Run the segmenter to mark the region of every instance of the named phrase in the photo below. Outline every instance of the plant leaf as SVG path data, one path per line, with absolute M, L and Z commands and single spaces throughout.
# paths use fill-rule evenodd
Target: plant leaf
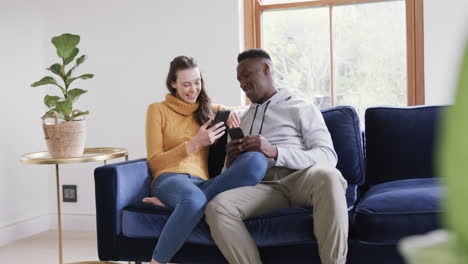
M 62 65 L 58 63 L 56 63 L 52 65 L 46 70 L 48 70 L 61 77 L 62 78 L 64 77 L 64 73 Z
M 65 120 L 65 118 L 63 114 L 58 110 L 56 108 L 52 108 L 54 109 L 51 109 L 44 114 L 44 115 L 40 118 L 44 120 L 49 113 L 53 111 L 56 111 L 58 114 L 58 118 L 62 120 Z M 49 118 L 48 116 L 47 118 Z
M 76 66 L 78 66 L 84 62 L 87 58 L 87 56 L 85 55 L 80 56 L 79 58 L 77 58 L 76 62 Z
M 56 108 L 58 111 L 59 112 L 63 114 L 65 120 L 69 121 L 70 119 L 70 115 L 72 111 L 72 104 L 68 99 L 64 99 L 66 100 L 56 102 Z
M 57 101 L 61 99 L 61 97 L 57 96 L 52 96 L 46 95 L 44 98 L 44 104 L 49 108 L 55 107 Z
M 442 120 L 441 135 L 438 145 L 438 173 L 447 187 L 444 202 L 445 207 L 444 212 L 445 228 L 455 232 L 458 238 L 458 243 L 462 252 L 468 250 L 468 227 L 466 223 L 466 218 L 468 214 L 466 210 L 466 206 L 468 202 L 468 193 L 465 188 L 468 184 L 468 177 L 465 177 L 468 166 L 466 161 L 468 144 L 468 139 L 466 135 L 468 132 L 468 119 L 465 117 L 468 110 L 468 42 L 465 46 L 464 56 L 459 73 L 458 85 L 455 98 L 455 104 L 447 110 Z
M 77 79 L 82 79 L 84 80 L 93 78 L 94 74 L 85 74 L 72 78 L 68 79 L 67 81 L 67 85 L 68 87 L 71 83 Z
M 32 84 L 31 83 L 31 87 L 35 87 L 44 85 L 51 84 L 58 85 L 56 80 L 52 77 L 51 76 L 47 76 L 45 77 L 44 77 L 40 80 Z
M 31 84 L 31 87 L 35 87 L 44 85 L 51 84 L 55 85 L 60 88 L 63 94 L 65 95 L 66 92 L 64 88 L 58 84 L 56 80 L 53 77 L 49 76 L 45 76 L 47 77 L 43 77 L 40 81 L 34 82 L 36 83 Z
M 80 57 L 76 59 L 76 64 L 68 71 L 66 75 L 67 77 L 68 78 L 69 78 L 76 68 L 81 64 L 87 59 L 87 56 L 85 55 L 84 55 L 80 56 Z
M 80 36 L 67 33 L 52 38 L 52 42 L 56 48 L 57 50 L 57 55 L 63 59 L 65 60 L 66 58 L 70 57 L 76 47 L 80 41 Z
M 69 90 L 67 94 L 67 99 L 72 103 L 73 103 L 83 94 L 87 92 L 88 91 L 77 88 L 74 88 L 74 89 Z
M 70 121 L 76 120 L 74 119 L 76 118 L 83 115 L 88 115 L 89 113 L 89 111 L 84 111 L 86 112 L 79 112 L 75 114 L 74 114 L 70 117 Z
M 64 65 L 68 65 L 72 60 L 73 62 L 73 60 L 79 52 L 79 49 L 78 48 L 74 48 L 72 52 L 68 57 L 64 59 Z

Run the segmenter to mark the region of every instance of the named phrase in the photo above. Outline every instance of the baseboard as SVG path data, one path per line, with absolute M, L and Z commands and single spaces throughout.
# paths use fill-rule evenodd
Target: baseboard
M 96 214 L 62 214 L 61 218 L 62 230 L 85 231 L 96 231 Z M 57 214 L 50 214 L 50 229 L 57 230 Z
M 27 237 L 46 231 L 50 228 L 50 217 L 49 213 L 44 215 L 40 215 L 36 217 L 31 218 L 18 221 L 15 222 L 2 227 L 0 227 L 0 247 L 20 239 Z

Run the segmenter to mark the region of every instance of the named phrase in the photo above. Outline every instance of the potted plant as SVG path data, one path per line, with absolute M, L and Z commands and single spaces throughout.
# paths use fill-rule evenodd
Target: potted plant
M 86 60 L 87 56 L 83 55 L 77 57 L 79 50 L 77 47 L 80 41 L 80 36 L 66 33 L 52 38 L 52 42 L 57 51 L 57 55 L 61 58 L 61 62 L 51 65 L 47 70 L 60 77 L 62 81 L 60 84 L 53 76 L 46 76 L 30 85 L 33 87 L 48 85 L 52 85 L 58 87 L 61 92 L 61 96 L 46 95 L 44 98 L 44 103 L 49 110 L 42 116 L 44 133 L 49 153 L 53 158 L 64 158 L 81 156 L 84 150 L 86 123 L 84 117 L 90 111 L 81 111 L 73 108 L 73 105 L 81 95 L 88 91 L 78 88 L 71 88 L 72 83 L 80 78 L 84 80 L 93 78 L 94 74 L 84 74 L 74 77 L 73 74 L 78 67 Z M 46 123 L 47 118 L 54 118 L 54 123 Z M 74 65 L 67 70 L 67 65 L 75 60 Z M 76 119 L 82 117 L 79 121 Z

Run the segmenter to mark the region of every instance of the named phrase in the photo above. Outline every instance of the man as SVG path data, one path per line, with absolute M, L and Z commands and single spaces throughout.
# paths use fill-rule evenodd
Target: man
M 317 242 L 322 263 L 346 263 L 348 227 L 348 215 L 345 197 L 346 181 L 335 167 L 337 162 L 337 156 L 334 150 L 331 137 L 320 112 L 314 105 L 307 102 L 285 89 L 277 89 L 274 85 L 272 75 L 272 62 L 268 53 L 260 49 L 252 49 L 243 52 L 238 57 L 237 76 L 240 86 L 252 103 L 250 107 L 241 117 L 241 127 L 246 137 L 230 141 L 226 147 L 226 164 L 227 168 L 244 151 L 259 151 L 269 158 L 269 168 L 263 181 L 256 186 L 242 187 L 224 192 L 215 197 L 205 208 L 206 220 L 210 227 L 212 237 L 230 264 L 256 264 L 261 262 L 258 250 L 243 221 L 282 208 L 293 206 L 313 206 L 314 232 Z

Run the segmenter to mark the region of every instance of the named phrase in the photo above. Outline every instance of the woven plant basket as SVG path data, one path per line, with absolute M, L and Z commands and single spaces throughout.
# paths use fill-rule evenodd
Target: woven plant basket
M 53 158 L 63 158 L 78 157 L 83 154 L 86 137 L 86 120 L 65 121 L 59 122 L 57 112 L 54 111 L 49 113 L 50 114 L 43 119 L 43 128 L 49 154 Z M 45 121 L 49 115 L 53 115 L 54 119 L 54 123 L 50 124 L 46 124 Z M 73 112 L 75 112 L 80 110 L 74 110 Z

